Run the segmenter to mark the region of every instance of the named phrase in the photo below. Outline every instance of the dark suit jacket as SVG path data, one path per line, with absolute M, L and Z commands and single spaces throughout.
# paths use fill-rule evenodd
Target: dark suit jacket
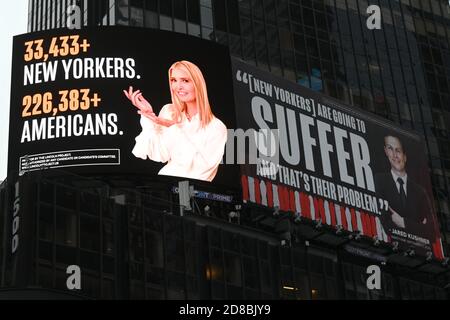
M 406 195 L 407 195 L 406 206 L 402 207 L 400 195 L 397 188 L 397 184 L 394 180 L 391 173 L 376 174 L 375 178 L 375 184 L 378 197 L 382 198 L 389 201 L 389 206 L 401 216 L 404 218 L 405 223 L 405 227 L 404 231 L 425 238 L 430 239 L 433 231 L 432 208 L 429 198 L 423 188 L 412 180 L 409 176 L 407 180 Z M 381 220 L 387 232 L 392 228 L 401 229 L 392 222 L 390 210 L 384 212 Z M 426 217 L 426 224 L 422 224 Z

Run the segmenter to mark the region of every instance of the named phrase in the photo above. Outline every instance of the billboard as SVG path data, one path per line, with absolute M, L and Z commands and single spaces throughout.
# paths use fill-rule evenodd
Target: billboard
M 395 126 L 394 124 L 376 116 L 345 105 L 305 88 L 233 59 L 234 90 L 236 103 L 237 125 L 244 130 L 257 130 L 249 135 L 257 147 L 256 153 L 248 151 L 246 163 L 241 165 L 243 193 L 244 200 L 265 206 L 272 207 L 333 226 L 340 226 L 344 229 L 387 242 L 397 242 L 400 248 L 407 249 L 411 248 L 421 255 L 431 251 L 437 259 L 443 257 L 441 239 L 433 202 L 424 144 L 418 135 Z
M 8 176 L 20 176 L 35 171 L 47 172 L 56 169 L 82 174 L 100 174 L 107 173 L 175 176 L 233 186 L 237 176 L 221 163 L 227 137 L 227 128 L 234 128 L 233 100 L 230 59 L 227 48 L 209 41 L 165 31 L 123 27 L 109 27 L 90 29 L 39 32 L 14 37 L 8 165 Z

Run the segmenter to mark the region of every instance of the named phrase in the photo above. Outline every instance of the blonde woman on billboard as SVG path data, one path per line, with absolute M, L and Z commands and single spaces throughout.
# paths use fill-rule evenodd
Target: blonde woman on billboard
M 134 91 L 131 86 L 128 91 L 124 90 L 124 94 L 139 110 L 142 131 L 136 138 L 136 143 L 132 152 L 135 156 L 144 160 L 149 159 L 157 162 L 168 163 L 160 170 L 159 175 L 177 176 L 207 181 L 213 181 L 224 153 L 224 149 L 227 138 L 227 129 L 223 122 L 213 115 L 208 97 L 206 84 L 201 70 L 193 63 L 186 61 L 178 61 L 169 68 L 169 81 L 172 103 L 165 105 L 157 116 L 154 112 L 152 107 L 139 90 Z

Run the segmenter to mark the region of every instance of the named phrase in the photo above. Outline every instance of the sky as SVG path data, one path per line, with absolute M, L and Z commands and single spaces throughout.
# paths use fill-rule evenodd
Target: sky
M 9 119 L 10 99 L 11 66 L 12 52 L 12 40 L 14 35 L 22 34 L 27 32 L 28 4 L 28 0 L 10 0 L 8 1 L 3 1 L 0 13 L 0 101 L 0 181 L 5 180 L 7 173 L 7 162 L 8 140 Z

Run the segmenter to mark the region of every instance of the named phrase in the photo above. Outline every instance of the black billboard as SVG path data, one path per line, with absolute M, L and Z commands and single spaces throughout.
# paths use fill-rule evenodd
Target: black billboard
M 417 134 L 401 129 L 390 122 L 376 116 L 345 105 L 332 99 L 239 61 L 233 60 L 234 89 L 238 127 L 244 130 L 257 130 L 247 135 L 257 148 L 255 152 L 247 149 L 246 163 L 241 166 L 243 194 L 243 200 L 293 213 L 298 216 L 317 221 L 387 242 L 398 242 L 400 248 L 407 249 L 412 248 L 422 255 L 432 251 L 436 258 L 443 258 L 441 239 L 432 199 L 431 186 L 423 142 Z
M 102 174 L 106 173 L 177 176 L 229 186 L 235 185 L 236 175 L 221 163 L 227 137 L 227 129 L 235 127 L 231 73 L 230 57 L 227 48 L 209 41 L 176 33 L 138 28 L 118 27 L 38 32 L 14 37 L 8 165 L 8 177 L 21 176 L 34 171 L 48 172 L 56 169 L 82 174 Z

